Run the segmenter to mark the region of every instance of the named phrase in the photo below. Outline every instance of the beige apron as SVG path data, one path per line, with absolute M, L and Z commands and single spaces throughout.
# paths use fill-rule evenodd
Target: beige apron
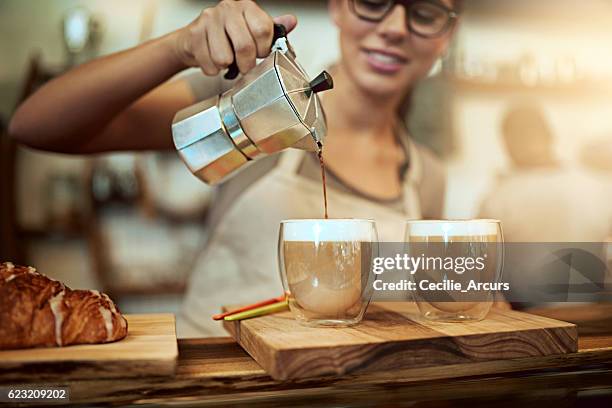
M 220 323 L 212 321 L 211 316 L 219 312 L 222 305 L 251 303 L 281 295 L 283 291 L 277 263 L 277 245 L 280 222 L 285 219 L 322 218 L 323 212 L 322 182 L 302 177 L 297 174 L 305 152 L 293 149 L 283 152 L 276 167 L 269 173 L 247 188 L 228 211 L 220 222 L 194 269 L 178 326 L 186 328 L 190 335 L 213 336 L 226 335 Z M 416 147 L 409 141 L 408 149 L 411 166 L 404 183 L 404 213 L 398 212 L 375 202 L 332 189 L 328 190 L 329 215 L 333 218 L 357 218 L 372 219 L 376 221 L 380 241 L 394 242 L 403 241 L 405 219 L 421 218 L 417 187 L 420 178 L 421 164 Z

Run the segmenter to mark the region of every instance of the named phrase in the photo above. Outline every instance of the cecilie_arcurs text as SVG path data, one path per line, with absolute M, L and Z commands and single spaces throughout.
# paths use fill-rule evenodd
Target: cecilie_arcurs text
M 471 291 L 510 291 L 510 284 L 507 282 L 479 282 L 475 280 L 469 280 L 466 284 L 449 279 L 445 279 L 441 281 L 436 282 L 424 279 L 416 281 L 412 281 L 404 279 L 396 282 L 384 282 L 381 280 L 376 280 L 372 283 L 375 291 L 414 291 L 418 290 L 423 291 L 441 291 L 450 292 L 455 291 L 465 293 Z

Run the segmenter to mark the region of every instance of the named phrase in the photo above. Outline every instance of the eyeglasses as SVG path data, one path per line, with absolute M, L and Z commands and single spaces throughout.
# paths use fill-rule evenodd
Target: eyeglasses
M 360 18 L 367 21 L 378 22 L 382 21 L 393 9 L 395 5 L 403 5 L 407 13 L 407 25 L 410 31 L 417 35 L 427 38 L 433 38 L 438 37 L 445 33 L 455 24 L 459 14 L 456 10 L 451 9 L 434 0 L 349 0 L 350 7 L 355 14 Z

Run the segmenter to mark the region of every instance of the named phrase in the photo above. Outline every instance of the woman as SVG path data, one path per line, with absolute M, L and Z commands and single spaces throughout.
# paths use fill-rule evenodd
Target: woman
M 324 149 L 324 157 L 328 172 L 330 216 L 335 217 L 374 218 L 377 222 L 381 240 L 400 241 L 404 219 L 423 217 L 440 218 L 443 203 L 444 177 L 441 168 L 428 152 L 411 142 L 398 114 L 403 103 L 418 80 L 423 79 L 447 49 L 457 21 L 457 0 L 329 0 L 331 18 L 339 29 L 341 58 L 331 71 L 336 87 L 321 96 L 328 121 L 328 132 Z M 10 131 L 15 138 L 32 147 L 71 153 L 90 153 L 121 150 L 172 149 L 170 125 L 174 113 L 198 100 L 218 93 L 232 85 L 216 77 L 236 59 L 240 71 L 246 74 L 255 64 L 257 58 L 269 54 L 274 22 L 283 24 L 290 32 L 298 23 L 293 16 L 270 17 L 253 2 L 224 0 L 214 7 L 206 9 L 189 26 L 127 51 L 102 58 L 77 68 L 43 87 L 20 107 L 12 119 Z M 211 238 L 193 275 L 186 301 L 183 326 L 200 335 L 220 333 L 208 317 L 223 304 L 244 302 L 277 295 L 281 291 L 276 264 L 276 243 L 279 221 L 286 218 L 321 218 L 323 214 L 320 173 L 316 158 L 301 151 L 290 150 L 278 156 L 262 160 L 223 186 L 211 217 Z M 166 82 L 171 76 L 189 67 L 200 67 L 205 75 Z

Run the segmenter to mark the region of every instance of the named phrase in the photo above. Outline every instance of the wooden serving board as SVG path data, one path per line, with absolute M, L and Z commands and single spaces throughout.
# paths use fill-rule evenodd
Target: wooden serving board
M 224 321 L 224 327 L 234 338 L 274 379 L 281 380 L 318 376 L 393 370 L 552 355 L 576 352 L 578 347 L 577 327 L 573 324 L 521 312 L 492 310 L 485 320 L 479 322 L 459 323 L 435 323 L 420 319 L 415 304 L 407 302 L 371 303 L 362 324 L 347 328 L 311 328 L 303 326 L 294 320 L 290 311 L 236 322 Z
M 73 379 L 131 377 L 146 375 L 151 376 L 173 375 L 175 369 L 178 352 L 174 314 L 146 314 L 142 315 L 125 315 L 128 322 L 128 336 L 119 342 L 95 345 L 80 345 L 64 347 L 27 349 L 4 351 L 0 351 L 0 377 L 1 381 L 26 381 L 35 374 L 37 378 L 55 381 Z

